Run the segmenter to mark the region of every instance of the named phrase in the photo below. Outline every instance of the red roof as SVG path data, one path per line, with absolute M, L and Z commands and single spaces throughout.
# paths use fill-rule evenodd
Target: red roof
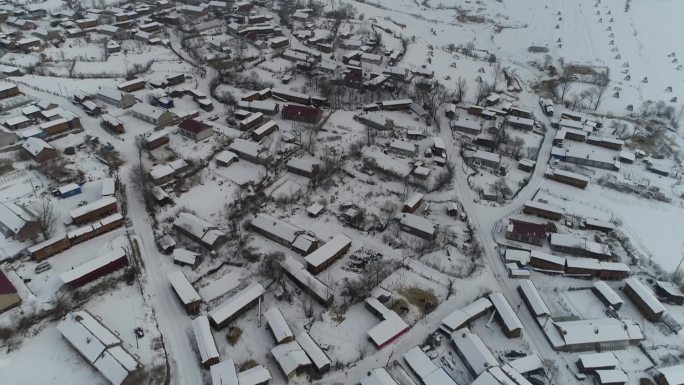
M 181 129 L 192 132 L 196 134 L 208 129 L 212 127 L 209 125 L 194 119 L 185 119 L 178 125 Z
M 510 220 L 513 225 L 512 233 L 520 235 L 524 235 L 539 238 L 544 238 L 546 235 L 546 225 L 533 223 L 512 219 Z
M 17 292 L 16 288 L 15 288 L 6 276 L 2 270 L 0 270 L 0 295 L 12 294 L 16 294 Z

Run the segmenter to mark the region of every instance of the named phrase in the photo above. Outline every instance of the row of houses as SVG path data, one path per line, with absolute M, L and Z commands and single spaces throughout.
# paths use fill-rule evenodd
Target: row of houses
M 572 258 L 554 255 L 539 251 L 534 250 L 530 253 L 529 266 L 551 273 L 564 273 L 569 275 L 591 277 L 596 277 L 607 280 L 620 280 L 626 278 L 631 274 L 631 270 L 628 265 L 620 262 L 612 262 L 600 261 L 589 258 Z

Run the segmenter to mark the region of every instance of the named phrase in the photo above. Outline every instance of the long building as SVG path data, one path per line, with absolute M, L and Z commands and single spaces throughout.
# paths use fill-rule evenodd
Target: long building
M 305 257 L 307 264 L 307 269 L 313 274 L 318 274 L 326 269 L 345 254 L 350 249 L 352 242 L 350 238 L 341 233 L 339 233 L 329 241 Z
M 70 212 L 70 216 L 75 224 L 82 224 L 93 220 L 98 219 L 113 213 L 117 210 L 117 201 L 115 197 L 111 196 L 105 196 L 98 200 L 81 207 L 76 208 Z
M 334 300 L 333 292 L 329 287 L 319 280 L 303 267 L 304 266 L 292 257 L 288 255 L 282 263 L 282 266 L 286 274 L 301 288 L 323 305 L 328 306 L 332 304 Z
M 651 321 L 657 321 L 662 318 L 666 311 L 661 302 L 656 298 L 654 293 L 635 278 L 631 277 L 626 279 L 623 291 L 627 296 L 639 309 L 645 317 Z
M 205 314 L 194 319 L 191 323 L 192 328 L 200 356 L 201 362 L 205 369 L 210 367 L 218 363 L 220 358 L 213 335 L 211 331 L 209 321 Z
M 523 326 L 516 313 L 502 294 L 498 292 L 489 295 L 489 298 L 497 312 L 497 317 L 501 323 L 504 330 L 504 334 L 509 338 L 518 337 L 522 334 Z
M 261 284 L 257 283 L 253 283 L 236 294 L 226 300 L 220 305 L 213 309 L 209 313 L 209 318 L 212 325 L 215 329 L 221 329 L 251 308 L 256 305 L 265 292 L 265 290 Z
M 65 272 L 60 275 L 61 281 L 72 289 L 75 289 L 122 268 L 128 264 L 128 260 L 124 248 L 117 248 L 88 261 L 81 265 Z

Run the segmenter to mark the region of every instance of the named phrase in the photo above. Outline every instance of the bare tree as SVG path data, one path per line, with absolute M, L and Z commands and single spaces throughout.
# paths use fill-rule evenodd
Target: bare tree
M 522 149 L 525 144 L 525 142 L 523 138 L 516 136 L 509 142 L 510 145 L 512 154 L 515 159 L 518 160 Z
M 244 70 L 245 68 L 244 64 L 247 51 L 247 46 L 242 38 L 236 38 L 231 41 L 231 48 L 235 63 L 237 64 L 240 70 Z
M 566 94 L 569 90 L 571 85 L 571 78 L 568 76 L 564 75 L 559 78 L 559 83 L 558 87 L 559 95 L 561 102 L 564 101 Z
M 152 213 L 154 204 L 154 197 L 152 191 L 151 183 L 149 179 L 149 176 L 142 163 L 140 161 L 133 165 L 130 175 L 130 180 L 135 191 L 139 191 L 142 195 L 143 201 L 147 210 Z
M 606 82 L 607 83 L 602 83 L 598 85 L 595 87 L 596 91 L 596 96 L 594 102 L 594 110 L 597 110 L 604 97 L 605 92 L 608 87 L 608 83 Z
M 283 272 L 282 264 L 285 259 L 285 256 L 283 252 L 276 251 L 265 255 L 262 260 L 259 267 L 259 272 L 266 277 L 271 279 L 275 281 L 279 281 L 282 278 Z
M 415 91 L 416 91 L 416 95 L 423 103 L 426 108 L 429 117 L 437 123 L 435 119 L 436 113 L 439 107 L 443 104 L 454 99 L 454 91 L 447 89 L 442 83 L 435 83 L 433 87 L 416 86 Z
M 467 84 L 465 79 L 459 76 L 456 82 L 456 99 L 458 103 L 462 102 L 466 92 L 467 88 Z
M 482 81 L 478 83 L 477 95 L 476 104 L 480 104 L 487 97 L 491 91 L 491 87 L 487 82 L 483 81 Z
M 490 187 L 490 191 L 501 196 L 504 200 L 505 199 L 512 193 L 512 191 L 508 185 L 504 177 L 502 176 L 491 184 Z
M 38 209 L 36 214 L 37 220 L 40 226 L 42 235 L 46 239 L 50 238 L 54 233 L 57 223 L 58 218 L 53 206 L 52 202 L 47 198 L 43 198 L 42 202 Z

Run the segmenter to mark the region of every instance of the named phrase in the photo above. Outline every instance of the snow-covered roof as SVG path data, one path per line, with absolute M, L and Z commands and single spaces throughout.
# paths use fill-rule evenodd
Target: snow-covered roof
M 310 265 L 316 268 L 325 263 L 343 250 L 351 245 L 351 239 L 342 233 L 339 233 L 329 241 L 305 257 L 306 262 Z
M 526 298 L 529 305 L 534 316 L 538 317 L 541 316 L 547 316 L 551 314 L 548 308 L 541 297 L 537 289 L 531 280 L 521 280 L 519 284 L 520 289 Z
M 272 354 L 287 377 L 301 367 L 305 367 L 311 365 L 311 361 L 305 352 L 301 347 L 297 341 L 292 341 L 287 343 L 278 345 L 271 349 Z
M 291 256 L 289 254 L 282 263 L 283 269 L 291 275 L 293 279 L 297 281 L 300 284 L 306 287 L 318 297 L 318 298 L 327 302 L 333 296 L 332 291 L 329 287 L 319 280 L 304 268 L 305 267 Z
M 212 385 L 239 385 L 238 377 L 236 373 L 235 366 L 233 360 L 229 359 L 216 364 L 215 364 L 210 367 L 210 372 L 212 381 Z
M 184 304 L 188 304 L 199 301 L 201 300 L 200 296 L 187 279 L 183 272 L 179 270 L 169 273 L 167 276 L 172 286 L 179 297 Z
M 615 355 L 611 352 L 601 352 L 599 353 L 592 353 L 579 355 L 578 359 L 581 363 L 584 369 L 589 370 L 599 368 L 614 368 L 620 366 L 620 362 Z
M 113 178 L 104 178 L 103 180 L 102 178 L 101 195 L 104 196 L 111 196 L 115 194 L 115 179 Z
M 674 297 L 684 297 L 684 294 L 678 286 L 671 282 L 663 281 L 657 281 L 656 286 L 663 291 L 669 296 Z
M 116 89 L 110 87 L 104 86 L 102 86 L 98 89 L 97 94 L 108 99 L 111 99 L 117 101 L 121 100 L 123 97 L 123 93 L 120 91 Z
M 169 112 L 160 108 L 152 106 L 148 104 L 142 103 L 136 103 L 131 107 L 131 112 L 138 115 L 146 117 L 154 121 L 158 121 L 164 114 L 169 114 Z
M 401 151 L 405 151 L 412 152 L 416 150 L 416 144 L 400 140 L 395 139 L 389 144 L 390 148 Z
M 403 356 L 403 357 L 407 364 L 416 375 L 421 379 L 425 378 L 428 376 L 438 368 L 430 359 L 420 348 L 416 346 L 407 351 Z
M 174 222 L 174 226 L 181 228 L 200 239 L 210 230 L 216 228 L 216 226 L 209 222 L 203 219 L 198 217 L 191 213 L 185 212 L 181 212 L 178 216 Z
M 209 312 L 209 317 L 213 320 L 215 324 L 220 324 L 234 315 L 250 303 L 263 295 L 265 290 L 261 284 L 257 283 L 253 283 L 233 296 L 224 301 L 224 302 Z
M 563 257 L 553 255 L 543 252 L 535 250 L 530 251 L 530 258 L 532 258 L 540 260 L 545 261 L 563 266 L 565 265 L 565 258 Z
M 312 173 L 314 171 L 315 167 L 319 166 L 319 162 L 313 159 L 307 158 L 292 158 L 287 162 L 287 167 L 303 171 L 308 173 Z
M 172 254 L 174 261 L 184 263 L 190 265 L 195 265 L 196 259 L 199 254 L 188 250 L 179 248 L 175 248 Z
M 15 234 L 21 230 L 27 222 L 35 220 L 26 209 L 14 203 L 9 202 L 0 203 L 0 223 Z
M 60 279 L 64 284 L 68 284 L 112 263 L 122 258 L 126 258 L 126 254 L 124 248 L 118 248 L 113 250 L 88 261 L 79 266 L 65 272 L 60 275 Z
M 559 214 L 563 214 L 564 210 L 560 207 L 545 203 L 531 200 L 529 200 L 522 205 L 525 207 L 527 207 L 546 211 Z
M 404 206 L 413 208 L 415 206 L 422 200 L 424 196 L 422 193 L 417 192 L 413 194 L 404 202 Z
M 237 156 L 236 154 L 230 151 L 226 150 L 224 150 L 219 153 L 215 158 L 216 161 L 224 163 L 229 163 L 238 157 Z
M 554 322 L 554 326 L 565 345 L 578 345 L 617 342 L 639 340 L 643 340 L 644 336 L 638 324 L 625 320 L 619 320 L 611 318 L 603 318 L 601 319 L 585 320 L 563 321 Z
M 601 266 L 598 260 L 590 258 L 578 258 L 566 257 L 566 266 L 569 268 L 584 269 L 589 270 L 593 270 L 597 271 L 600 270 Z
M 34 253 L 39 250 L 63 240 L 64 240 L 65 236 L 65 234 L 60 234 L 41 242 L 35 245 L 28 247 L 27 250 L 30 253 Z M 5 219 L 1 214 L 3 214 L 1 210 L 0 212 L 0 221 L 4 219 Z M 2 209 L 2 205 L 0 205 L 0 210 Z
M 389 341 L 395 338 L 400 334 L 407 330 L 409 327 L 398 314 L 393 311 L 389 311 L 383 315 L 384 319 L 380 323 L 376 325 L 367 332 L 368 336 L 376 346 L 383 346 Z
M 263 151 L 263 147 L 258 144 L 257 143 L 240 138 L 237 138 L 230 144 L 229 149 L 232 151 L 252 157 L 258 157 L 261 152 Z
M 213 335 L 211 331 L 208 319 L 206 315 L 201 315 L 194 319 L 191 323 L 195 338 L 196 344 L 197 342 L 202 364 L 212 359 L 218 358 L 219 355 Z M 212 379 L 213 377 L 213 368 L 212 370 Z
M 492 367 L 500 365 L 494 356 L 477 334 L 472 333 L 466 329 L 458 330 L 451 334 L 451 338 L 457 350 L 461 352 L 460 356 L 468 362 L 468 365 L 477 375 Z
M 360 385 L 399 385 L 389 374 L 384 368 L 372 368 L 367 374 L 367 375 L 360 380 Z
M 310 358 L 314 366 L 319 370 L 321 370 L 332 363 L 328 357 L 318 345 L 311 337 L 306 331 L 304 331 L 296 336 L 295 339 Z
M 489 298 L 503 322 L 507 330 L 511 331 L 519 329 L 523 329 L 523 325 L 510 305 L 501 292 L 496 292 L 489 295 Z
M 306 212 L 314 216 L 316 216 L 326 207 L 318 203 L 313 203 L 311 206 L 307 207 Z
M 396 215 L 399 219 L 401 225 L 404 226 L 415 229 L 428 234 L 434 234 L 436 225 L 435 223 L 425 218 L 409 213 L 400 213 Z
M 269 327 L 273 334 L 278 344 L 286 340 L 294 337 L 293 333 L 284 317 L 278 307 L 273 307 L 264 313 L 264 316 L 267 322 Z
M 684 383 L 684 364 L 663 368 L 658 369 L 659 374 L 666 380 L 668 385 L 680 384 Z
M 134 79 L 120 83 L 117 86 L 119 89 L 142 83 L 145 83 L 145 80 L 142 78 L 136 78 Z
M 521 374 L 524 374 L 538 370 L 543 368 L 543 364 L 540 358 L 537 354 L 531 354 L 514 360 L 513 360 L 508 363 L 514 370 Z
M 631 288 L 633 292 L 637 295 L 650 310 L 652 313 L 657 314 L 665 312 L 665 309 L 661 302 L 656 298 L 653 292 L 634 277 L 629 278 L 625 279 L 625 285 Z
M 254 130 L 253 133 L 254 134 L 258 136 L 262 135 L 269 131 L 269 130 L 273 128 L 276 129 L 278 127 L 276 122 L 272 120 L 269 121 L 261 125 Z
M 23 115 L 19 115 L 10 118 L 6 120 L 5 121 L 4 123 L 8 126 L 12 127 L 29 121 L 30 119 L 27 117 Z
M 81 207 L 71 210 L 70 215 L 72 219 L 80 217 L 88 213 L 117 202 L 116 198 L 112 196 L 105 196 L 96 201 L 93 202 Z
M 256 366 L 238 373 L 238 379 L 239 385 L 257 385 L 267 383 L 272 379 L 270 372 L 265 367 L 261 365 Z
M 70 183 L 66 185 L 64 185 L 62 186 L 57 189 L 60 194 L 64 194 L 70 192 L 74 190 L 80 189 L 80 187 L 78 184 L 74 183 Z
M 491 308 L 492 304 L 487 298 L 482 297 L 464 307 L 456 310 L 443 319 L 442 326 L 449 332 L 459 329 L 468 322 Z
M 36 156 L 45 149 L 53 149 L 55 148 L 43 140 L 38 138 L 33 137 L 29 137 L 22 146 L 22 148 L 29 152 L 32 156 Z
M 290 243 L 292 243 L 298 235 L 304 233 L 304 230 L 267 214 L 259 213 L 251 223 L 252 226 L 258 229 Z
M 621 298 L 606 282 L 602 281 L 596 281 L 593 286 L 609 304 L 614 306 L 620 304 L 625 303 Z
M 600 384 L 609 384 L 624 383 L 628 381 L 628 377 L 626 373 L 620 369 L 613 369 L 611 370 L 596 370 L 595 372 L 598 377 Z

